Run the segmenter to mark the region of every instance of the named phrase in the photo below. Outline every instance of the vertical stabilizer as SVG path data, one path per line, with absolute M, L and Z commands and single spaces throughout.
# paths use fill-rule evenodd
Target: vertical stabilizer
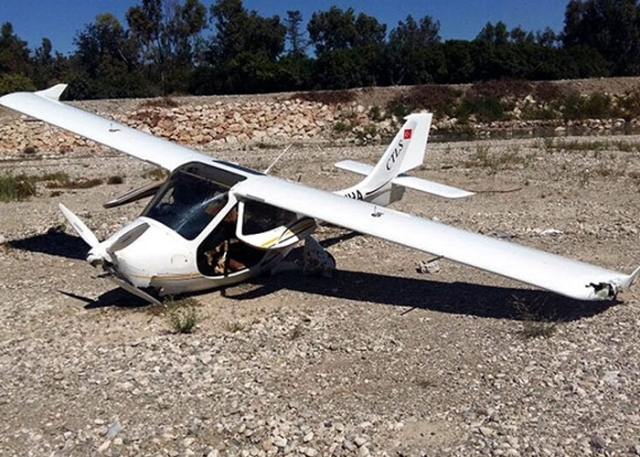
M 390 197 L 392 188 L 391 181 L 399 175 L 422 164 L 424 159 L 425 151 L 432 119 L 432 113 L 417 113 L 407 116 L 404 124 L 378 162 L 364 180 L 355 186 L 338 192 L 338 194 L 357 199 L 375 202 L 382 205 L 386 205 L 395 200 Z M 387 197 L 379 198 L 383 193 Z

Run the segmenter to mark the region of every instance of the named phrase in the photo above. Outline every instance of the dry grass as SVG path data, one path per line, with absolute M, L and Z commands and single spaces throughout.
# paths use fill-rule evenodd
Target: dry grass
M 357 99 L 357 93 L 352 90 L 338 90 L 336 91 L 320 91 L 300 92 L 296 93 L 291 96 L 291 100 L 300 100 L 328 105 L 335 105 L 351 103 Z

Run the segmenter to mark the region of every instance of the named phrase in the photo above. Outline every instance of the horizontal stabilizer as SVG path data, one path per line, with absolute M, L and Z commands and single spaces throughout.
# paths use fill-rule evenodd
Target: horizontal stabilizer
M 452 199 L 467 197 L 475 194 L 462 189 L 415 177 L 409 176 L 404 174 L 400 174 L 390 182 L 395 185 L 409 188 L 441 197 Z M 363 175 L 368 175 L 374 167 L 369 165 L 351 160 L 345 160 L 334 164 L 337 168 Z

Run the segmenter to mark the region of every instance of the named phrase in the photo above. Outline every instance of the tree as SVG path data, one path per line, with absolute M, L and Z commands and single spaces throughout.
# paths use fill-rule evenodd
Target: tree
M 206 8 L 199 0 L 187 0 L 182 4 L 176 0 L 142 0 L 142 4 L 131 7 L 127 10 L 126 16 L 132 35 L 136 40 L 142 51 L 142 55 L 150 78 L 159 80 L 163 93 L 186 89 L 185 81 L 195 62 L 201 38 L 201 32 L 207 27 Z
M 571 0 L 568 4 L 565 11 L 565 26 L 562 40 L 565 47 L 586 46 L 598 51 L 604 58 L 612 75 L 621 76 L 638 74 L 640 70 L 640 9 L 636 0 Z
M 286 38 L 289 43 L 289 55 L 295 57 L 300 57 L 305 54 L 305 50 L 308 44 L 305 39 L 301 27 L 303 19 L 300 10 L 290 10 L 286 12 L 288 17 L 284 20 L 286 29 Z
M 37 87 L 48 87 L 54 83 L 63 79 L 63 75 L 68 69 L 68 59 L 58 52 L 53 55 L 53 46 L 49 38 L 43 38 L 40 47 L 36 48 L 33 54 L 31 69 L 32 79 Z
M 279 84 L 279 73 L 278 58 L 283 54 L 287 30 L 277 15 L 267 18 L 262 17 L 255 11 L 247 11 L 240 0 L 217 0 L 210 9 L 215 32 L 209 43 L 209 48 L 206 54 L 206 65 L 196 70 L 190 85 L 200 93 L 240 93 L 273 91 Z
M 29 59 L 29 51 L 27 47 L 27 43 L 19 38 L 14 32 L 11 22 L 4 22 L 0 28 L 0 73 L 19 74 L 25 76 L 29 73 L 30 62 Z
M 386 30 L 386 25 L 379 23 L 376 18 L 361 13 L 356 16 L 352 8 L 344 10 L 334 6 L 327 11 L 313 13 L 312 17 L 307 26 L 311 42 L 315 48 L 317 56 L 314 74 L 321 87 L 326 89 L 354 87 L 365 85 L 377 85 L 384 74 L 384 53 Z
M 149 96 L 149 90 L 147 82 L 140 73 L 139 49 L 136 43 L 113 15 L 106 13 L 97 15 L 95 22 L 87 25 L 75 38 L 76 51 L 72 59 L 77 69 L 72 82 L 77 81 L 78 91 L 70 90 L 70 97 L 95 98 L 117 98 L 133 96 Z
M 334 6 L 327 11 L 313 13 L 307 27 L 311 42 L 314 46 L 317 55 L 321 55 L 323 52 L 348 49 L 367 46 L 377 46 L 383 44 L 386 36 L 386 25 L 379 23 L 377 19 L 361 12 L 356 18 L 353 8 L 344 9 Z
M 211 63 L 221 63 L 246 52 L 265 55 L 269 61 L 274 61 L 283 53 L 286 33 L 286 27 L 280 23 L 280 18 L 276 15 L 269 18 L 263 18 L 255 11 L 248 11 L 244 8 L 241 0 L 219 0 L 210 8 L 216 32 L 211 43 Z
M 418 23 L 410 14 L 404 21 L 400 21 L 397 27 L 391 31 L 387 48 L 387 69 L 390 84 L 423 84 L 435 81 L 437 72 L 442 71 L 443 63 L 440 44 L 441 40 L 439 33 L 440 24 L 429 16 L 423 17 Z

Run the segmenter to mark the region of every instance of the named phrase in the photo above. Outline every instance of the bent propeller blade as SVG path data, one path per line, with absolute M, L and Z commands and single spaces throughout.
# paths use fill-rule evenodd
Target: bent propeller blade
M 158 305 L 162 305 L 162 302 L 156 298 L 142 290 L 136 287 L 130 283 L 114 275 L 109 275 L 105 277 L 119 286 L 123 289 L 136 296 L 150 303 Z
M 61 211 L 67 220 L 73 227 L 80 237 L 92 248 L 96 246 L 100 243 L 98 239 L 92 231 L 72 212 L 65 206 L 61 203 L 59 203 L 59 207 Z

